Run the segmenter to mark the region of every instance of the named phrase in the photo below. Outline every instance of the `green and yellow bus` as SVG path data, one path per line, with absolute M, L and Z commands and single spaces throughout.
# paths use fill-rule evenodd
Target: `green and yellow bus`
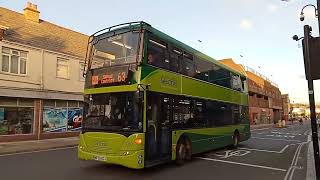
M 250 136 L 250 130 L 248 114 L 248 97 L 246 76 L 227 67 L 210 57 L 171 37 L 144 22 L 131 22 L 110 27 L 97 32 L 89 38 L 86 60 L 84 99 L 85 99 L 84 116 L 78 149 L 78 158 L 82 160 L 95 160 L 107 163 L 120 165 L 136 169 L 140 169 L 175 160 L 179 165 L 191 159 L 192 155 L 227 146 L 237 147 L 239 142 L 247 140 Z

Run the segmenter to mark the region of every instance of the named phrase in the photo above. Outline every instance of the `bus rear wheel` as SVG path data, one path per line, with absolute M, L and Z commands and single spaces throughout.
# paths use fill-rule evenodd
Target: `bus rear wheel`
M 232 147 L 236 149 L 239 145 L 240 140 L 239 133 L 236 131 L 233 136 L 233 143 Z
M 187 140 L 186 139 L 182 139 L 178 141 L 176 149 L 176 163 L 179 165 L 183 165 L 186 161 L 191 159 L 191 150 L 190 145 L 187 144 L 189 144 Z

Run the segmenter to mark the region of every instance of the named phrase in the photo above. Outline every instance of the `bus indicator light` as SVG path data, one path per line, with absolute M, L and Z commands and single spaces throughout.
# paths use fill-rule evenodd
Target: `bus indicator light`
M 140 138 L 138 138 L 133 141 L 138 145 L 142 144 L 142 139 Z

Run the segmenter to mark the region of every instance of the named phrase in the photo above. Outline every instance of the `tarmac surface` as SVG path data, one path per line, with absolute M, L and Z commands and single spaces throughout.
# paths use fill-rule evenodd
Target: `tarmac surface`
M 100 162 L 90 161 L 78 161 L 76 147 L 61 147 L 56 149 L 38 150 L 27 152 L 21 152 L 5 154 L 0 154 L 0 169 L 1 179 L 6 180 L 19 180 L 24 179 L 41 180 L 74 179 L 78 180 L 119 179 L 136 179 L 140 180 L 145 179 L 176 179 L 191 179 L 246 180 L 303 180 L 307 179 L 307 174 L 312 177 L 313 174 L 307 171 L 308 164 L 313 166 L 313 162 L 308 161 L 308 149 L 310 141 L 310 122 L 303 125 L 296 124 L 290 125 L 286 128 L 264 127 L 261 129 L 253 129 L 251 139 L 242 143 L 238 149 L 230 149 L 224 148 L 195 156 L 191 161 L 182 166 L 178 166 L 173 163 L 165 164 L 142 170 L 134 170 L 119 166 L 105 164 Z

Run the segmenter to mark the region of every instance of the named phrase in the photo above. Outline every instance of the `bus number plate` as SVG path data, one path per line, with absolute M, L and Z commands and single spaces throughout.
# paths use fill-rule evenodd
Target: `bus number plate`
M 93 159 L 97 161 L 106 161 L 106 157 L 102 156 L 93 156 Z

